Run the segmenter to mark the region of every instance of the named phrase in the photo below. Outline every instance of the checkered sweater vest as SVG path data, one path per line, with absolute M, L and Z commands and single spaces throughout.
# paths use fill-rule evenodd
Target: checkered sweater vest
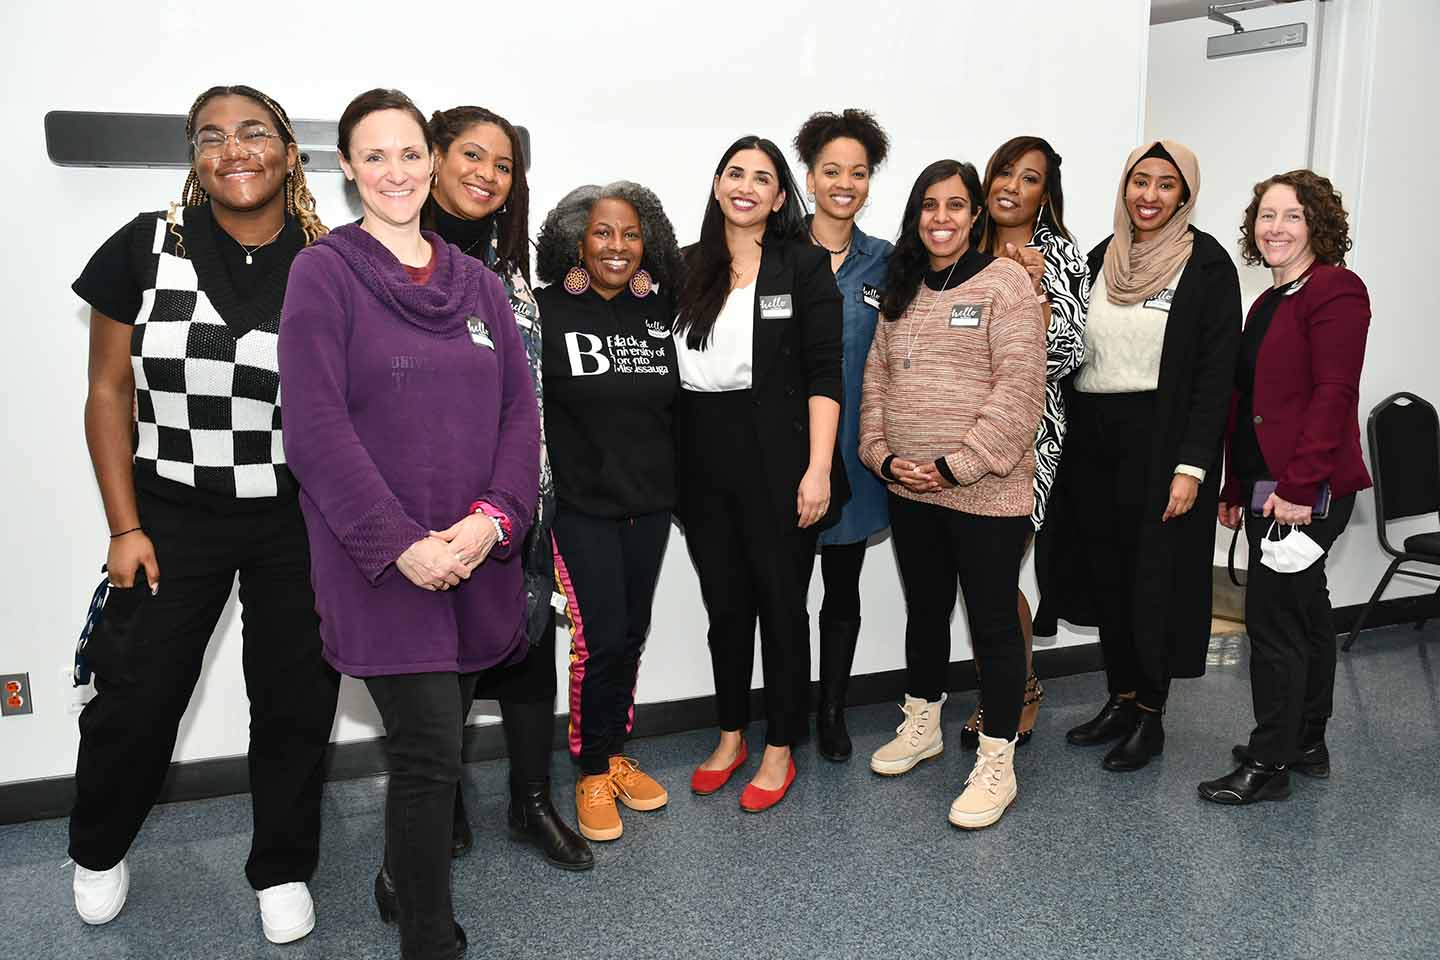
M 190 255 L 198 244 L 210 245 L 211 238 L 193 236 L 211 228 L 202 221 L 183 231 L 183 207 L 172 214 L 187 243 L 179 243 L 164 214 L 156 215 L 152 244 L 141 286 L 144 293 L 130 344 L 138 411 L 135 463 L 138 477 L 152 474 L 212 494 L 244 499 L 294 495 L 298 487 L 286 463 L 281 436 L 280 385 L 277 348 L 284 284 L 271 284 L 254 299 L 235 310 L 229 321 L 219 313 L 201 283 Z M 209 284 L 229 284 L 223 268 L 216 258 Z

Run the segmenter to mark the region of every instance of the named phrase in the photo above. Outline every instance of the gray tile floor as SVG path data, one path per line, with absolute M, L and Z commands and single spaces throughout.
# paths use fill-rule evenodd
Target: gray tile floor
M 1099 675 L 1052 680 L 1035 739 L 1019 755 L 1019 803 L 996 828 L 972 835 L 948 827 L 945 812 L 970 766 L 957 737 L 971 696 L 956 694 L 943 719 L 951 747 L 942 758 L 894 781 L 870 775 L 863 757 L 888 739 L 901 714 L 890 704 L 851 711 L 858 756 L 847 765 L 829 764 L 801 750 L 797 784 L 782 805 L 760 817 L 740 813 L 737 782 L 709 799 L 690 795 L 687 775 L 712 741 L 702 732 L 636 741 L 631 752 L 672 789 L 668 809 L 625 816 L 626 836 L 597 849 L 597 869 L 577 876 L 551 868 L 501 830 L 506 802 L 504 762 L 470 765 L 465 786 L 478 841 L 454 871 L 457 914 L 471 936 L 471 958 L 946 957 L 1039 958 L 1365 958 L 1432 960 L 1440 955 L 1440 737 L 1440 626 L 1371 630 L 1340 663 L 1330 741 L 1336 773 L 1328 782 L 1297 777 L 1291 801 L 1231 810 L 1201 802 L 1194 784 L 1229 769 L 1229 746 L 1249 730 L 1249 697 L 1243 636 L 1216 640 L 1207 677 L 1175 685 L 1164 757 L 1139 773 L 1118 776 L 1100 768 L 1100 751 L 1067 747 L 1062 731 L 1092 714 L 1105 695 Z M 323 861 L 313 884 L 320 925 L 307 940 L 284 948 L 265 944 L 241 866 L 248 844 L 248 799 L 238 797 L 158 807 L 132 850 L 133 887 L 124 913 L 104 928 L 86 928 L 72 912 L 63 820 L 0 827 L 0 944 L 24 958 L 390 958 L 399 954 L 396 933 L 379 922 L 369 895 L 381 831 L 383 780 L 370 779 L 327 786 Z M 558 794 L 568 798 L 569 762 L 557 754 Z

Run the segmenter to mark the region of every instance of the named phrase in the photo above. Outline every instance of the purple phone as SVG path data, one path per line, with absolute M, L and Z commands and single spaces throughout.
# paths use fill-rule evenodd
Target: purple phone
M 1253 488 L 1250 509 L 1253 515 L 1259 516 L 1263 514 L 1264 505 L 1270 495 L 1276 491 L 1278 481 L 1270 480 L 1256 482 Z M 1329 482 L 1321 484 L 1317 490 L 1315 500 L 1312 506 L 1312 519 L 1318 519 L 1327 518 L 1330 505 L 1331 491 Z

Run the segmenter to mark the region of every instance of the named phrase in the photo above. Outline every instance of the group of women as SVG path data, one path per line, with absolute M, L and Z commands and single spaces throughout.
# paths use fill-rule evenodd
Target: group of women
M 985 171 L 949 158 L 927 165 L 912 184 L 894 246 L 855 225 L 890 140 L 864 110 L 814 114 L 794 137 L 813 214 L 776 143 L 749 135 L 728 146 L 713 173 L 698 242 L 682 250 L 657 196 L 632 181 L 575 188 L 543 220 L 530 290 L 528 182 L 520 137 L 504 117 L 466 105 L 425 117 L 402 92 L 376 89 L 354 98 L 339 120 L 339 160 L 363 207 L 362 220 L 327 231 L 317 216 L 287 114 L 265 93 L 241 85 L 205 90 L 186 117 L 193 164 L 179 204 L 135 218 L 100 248 L 73 287 L 93 307 L 86 430 L 111 531 L 105 632 L 144 641 L 94 645 L 97 693 L 83 712 L 70 847 L 77 911 L 90 924 L 113 919 L 129 892 L 125 855 L 158 793 L 208 640 L 239 573 L 255 837 L 247 869 L 268 939 L 286 943 L 311 931 L 322 767 L 341 672 L 363 680 L 384 722 L 389 778 L 376 907 L 399 924 L 403 957 L 456 957 L 466 946 L 451 905 L 449 860 L 471 844 L 461 790 L 463 724 L 476 695 L 499 700 L 510 760 L 510 829 L 563 869 L 592 867 L 589 843 L 622 836 L 621 810 L 658 810 L 670 794 L 624 750 L 671 515 L 681 522 L 707 610 L 719 739 L 690 778 L 695 794 L 717 793 L 746 762 L 756 622 L 764 671 L 764 749 L 738 802 L 749 813 L 775 806 L 797 777 L 793 750 L 809 733 L 811 667 L 807 592 L 817 551 L 823 580 L 816 747 L 831 761 L 852 755 L 843 709 L 861 620 L 858 583 L 867 542 L 889 527 L 905 594 L 906 693 L 898 735 L 869 758 L 874 772 L 895 776 L 942 752 L 952 612 L 961 586 L 981 696 L 961 735 L 977 756 L 948 819 L 964 829 L 993 825 L 1016 798 L 1015 748 L 1030 736 L 1044 692 L 1031 666 L 1031 635 L 1061 619 L 1099 627 L 1111 697 L 1096 717 L 1066 734 L 1072 744 L 1112 743 L 1104 767 L 1134 771 L 1162 751 L 1169 681 L 1203 672 L 1215 523 L 1250 525 L 1252 670 L 1257 726 L 1233 773 L 1199 787 L 1205 798 L 1235 804 L 1287 795 L 1289 768 L 1323 777 L 1335 648 L 1322 560 L 1368 480 L 1358 450 L 1357 387 L 1369 310 L 1363 283 L 1342 267 L 1349 240 L 1339 196 L 1325 178 L 1301 170 L 1259 183 L 1243 224 L 1245 258 L 1271 266 L 1276 281 L 1242 329 L 1236 268 L 1218 242 L 1189 224 L 1201 183 L 1196 157 L 1173 140 L 1143 144 L 1126 161 L 1116 196 L 1114 234 L 1083 257 L 1065 226 L 1060 156 L 1044 139 L 1020 136 L 997 149 Z M 569 749 L 577 764 L 575 832 L 552 806 L 549 773 L 556 607 L 570 624 Z M 1017 576 L 1033 540 L 1044 602 L 1033 618 Z

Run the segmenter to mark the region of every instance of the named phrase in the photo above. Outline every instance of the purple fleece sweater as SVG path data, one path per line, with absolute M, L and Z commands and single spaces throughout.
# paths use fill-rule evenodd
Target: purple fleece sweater
M 295 258 L 283 307 L 279 344 L 285 454 L 302 488 L 300 500 L 310 538 L 312 576 L 327 661 L 351 676 L 478 670 L 517 659 L 525 652 L 524 593 L 517 547 L 524 539 L 538 495 L 539 417 L 524 350 L 503 283 L 484 265 L 427 233 L 434 249 L 434 273 L 427 284 L 417 286 L 383 244 L 355 225 L 346 225 L 322 238 Z M 431 592 L 413 585 L 393 564 L 409 545 L 464 518 L 472 502 L 483 499 L 504 512 L 513 523 L 508 543 L 495 548 L 469 579 L 451 591 Z

